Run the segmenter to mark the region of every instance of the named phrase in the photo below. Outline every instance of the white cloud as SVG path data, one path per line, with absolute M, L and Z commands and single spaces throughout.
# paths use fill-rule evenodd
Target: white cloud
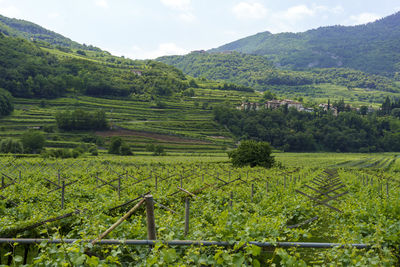
M 355 25 L 366 24 L 366 23 L 375 21 L 381 18 L 382 17 L 378 15 L 373 13 L 362 13 L 360 14 L 351 16 L 350 18 L 351 24 Z
M 56 12 L 51 12 L 53 13 L 49 13 L 48 16 L 50 19 L 56 19 L 60 17 L 60 14 Z
M 268 12 L 268 11 L 264 6 L 263 4 L 256 2 L 241 2 L 237 4 L 232 8 L 233 15 L 234 14 L 237 18 L 242 19 L 260 19 L 265 18 Z
M 305 17 L 312 16 L 315 14 L 316 10 L 317 9 L 312 9 L 305 5 L 297 5 L 299 6 L 295 6 L 291 7 L 284 12 L 283 13 L 282 15 L 285 19 L 290 20 L 297 20 L 302 19 Z
M 189 53 L 190 51 L 180 47 L 174 43 L 160 43 L 156 49 L 152 50 L 145 49 L 136 45 L 131 47 L 130 51 L 126 53 L 114 53 L 117 55 L 121 55 L 123 54 L 128 57 L 134 59 L 154 59 L 158 57 L 169 55 L 181 55 Z
M 95 3 L 97 6 L 104 8 L 108 8 L 109 6 L 108 1 L 106 0 L 96 0 Z
M 20 17 L 21 15 L 21 13 L 19 9 L 14 6 L 9 6 L 5 7 L 0 7 L 0 14 L 8 17 L 15 18 Z
M 192 9 L 191 0 L 161 0 L 161 3 L 166 6 L 172 9 L 182 11 L 186 11 Z
M 196 16 L 194 15 L 192 11 L 193 11 L 192 1 L 190 0 L 160 0 L 163 5 L 175 11 L 179 12 L 176 17 L 178 19 L 185 22 L 192 22 L 196 20 Z
M 191 12 L 187 12 L 179 14 L 178 18 L 183 21 L 188 22 L 192 22 L 196 20 L 196 16 Z

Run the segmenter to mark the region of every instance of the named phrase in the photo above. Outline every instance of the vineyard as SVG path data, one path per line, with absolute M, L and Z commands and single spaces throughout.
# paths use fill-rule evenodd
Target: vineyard
M 400 238 L 400 180 L 397 173 L 396 156 L 371 156 L 347 158 L 321 157 L 320 164 L 300 164 L 293 154 L 278 156 L 286 167 L 269 169 L 255 168 L 234 168 L 222 158 L 171 158 L 144 160 L 134 157 L 65 160 L 61 161 L 33 158 L 0 158 L 0 165 L 0 265 L 55 266 L 166 266 L 170 265 L 205 266 L 271 266 L 305 266 L 309 265 L 328 266 L 391 266 L 399 264 Z

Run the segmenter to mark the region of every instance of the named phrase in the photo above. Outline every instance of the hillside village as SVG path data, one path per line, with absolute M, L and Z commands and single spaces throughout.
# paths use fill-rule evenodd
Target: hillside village
M 250 102 L 244 102 L 239 106 L 235 107 L 239 110 L 244 111 L 257 111 L 261 109 L 277 109 L 286 105 L 288 109 L 289 108 L 294 108 L 300 112 L 315 112 L 314 108 L 308 108 L 304 107 L 302 103 L 300 102 L 288 99 L 280 100 L 275 99 L 264 102 L 266 103 Z M 334 116 L 337 116 L 339 112 L 338 109 L 331 104 L 322 103 L 317 106 L 324 111 L 331 110 Z M 359 112 L 361 108 L 355 108 L 348 105 L 348 109 Z M 375 111 L 372 107 L 368 107 L 367 113 L 371 113 Z

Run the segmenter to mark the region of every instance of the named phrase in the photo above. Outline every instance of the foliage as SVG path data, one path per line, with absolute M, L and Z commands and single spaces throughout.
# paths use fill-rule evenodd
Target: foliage
M 112 64 L 108 65 L 98 61 L 68 56 L 68 52 L 65 57 L 59 57 L 52 53 L 46 52 L 54 50 L 45 50 L 37 44 L 16 38 L 3 36 L 0 32 L 0 86 L 10 92 L 13 96 L 29 98 L 54 98 L 62 96 L 69 92 L 95 96 L 111 96 L 126 97 L 132 94 L 152 94 L 166 96 L 185 90 L 188 86 L 185 76 L 179 71 L 174 68 L 158 62 L 150 61 L 143 62 L 131 61 L 128 64 L 140 66 L 142 75 L 138 75 L 130 69 L 130 65 Z
M 242 54 L 236 52 L 226 53 L 199 53 L 193 52 L 184 56 L 170 56 L 158 58 L 157 60 L 174 66 L 182 70 L 187 74 L 197 77 L 205 77 L 209 79 L 226 81 L 243 85 L 242 87 L 235 85 L 231 86 L 227 84 L 219 89 L 231 88 L 229 90 L 251 90 L 251 87 L 263 91 L 272 86 L 304 86 L 308 85 L 329 83 L 337 85 L 345 86 L 350 89 L 357 88 L 363 88 L 369 90 L 374 90 L 392 92 L 399 92 L 400 88 L 389 78 L 377 75 L 368 74 L 363 72 L 345 68 L 315 69 L 307 71 L 295 71 L 281 70 L 275 67 L 268 57 L 262 56 Z
M 166 155 L 165 151 L 164 150 L 164 146 L 163 146 L 160 144 L 155 144 L 151 143 L 147 145 L 146 146 L 146 151 L 151 152 L 153 152 L 153 155 L 156 156 L 162 156 Z
M 132 152 L 129 145 L 124 142 L 121 137 L 115 136 L 111 138 L 109 147 L 108 152 L 109 154 L 122 155 L 132 155 Z
M 219 107 L 214 109 L 215 120 L 222 125 L 228 127 L 233 134 L 239 139 L 252 139 L 266 141 L 276 148 L 286 151 L 320 151 L 355 152 L 400 151 L 400 137 L 398 133 L 400 122 L 397 118 L 389 117 L 380 117 L 375 113 L 367 116 L 359 114 L 354 111 L 340 112 L 338 116 L 333 115 L 332 112 L 327 112 L 317 108 L 313 113 L 304 112 L 300 112 L 293 108 L 287 109 L 283 108 L 274 110 L 264 109 L 257 111 L 251 111 L 245 112 L 224 107 Z M 333 105 L 342 105 L 338 103 Z
M 364 266 L 398 266 L 397 249 L 400 243 L 399 204 L 398 198 L 399 188 L 395 179 L 397 173 L 386 169 L 361 166 L 356 168 L 342 167 L 337 169 L 338 177 L 348 194 L 328 203 L 344 212 L 338 213 L 323 205 L 316 205 L 295 191 L 324 174 L 323 166 L 331 166 L 338 163 L 349 164 L 358 162 L 360 158 L 391 159 L 397 154 L 362 155 L 328 153 L 296 154 L 278 153 L 281 159 L 294 164 L 284 169 L 273 168 L 245 167 L 232 169 L 231 164 L 220 160 L 216 163 L 210 158 L 171 157 L 155 160 L 150 157 L 129 157 L 116 159 L 113 155 L 91 160 L 73 159 L 57 160 L 1 158 L 2 171 L 13 177 L 14 170 L 22 170 L 20 179 L 2 190 L 2 194 L 7 199 L 0 199 L 1 217 L 0 232 L 2 236 L 29 238 L 64 239 L 80 239 L 73 243 L 52 244 L 44 242 L 29 250 L 28 265 L 39 266 L 155 266 L 300 266 L 319 265 L 352 266 L 358 264 Z M 117 221 L 140 200 L 133 203 L 131 199 L 151 190 L 155 200 L 155 214 L 157 240 L 181 240 L 226 241 L 233 245 L 227 247 L 194 245 L 176 247 L 157 242 L 150 251 L 148 246 L 109 245 L 92 245 L 86 240 L 93 240 Z M 126 240 L 146 240 L 146 214 L 143 206 L 124 222 L 108 234 L 107 239 Z M 250 241 L 269 242 L 320 242 L 344 244 L 340 247 L 325 249 L 286 248 L 275 246 L 266 249 L 246 243 Z M 196 198 L 190 201 L 190 229 L 185 237 L 182 218 L 185 207 L 185 194 L 176 188 L 182 180 L 184 190 L 196 193 Z M 24 244 L 12 243 L 3 259 L 10 255 L 11 265 L 21 265 L 24 253 Z M 46 220 L 75 212 L 74 216 L 50 222 L 33 229 L 26 228 Z M 64 193 L 64 209 L 60 208 L 61 192 L 58 188 L 58 173 L 67 186 Z M 355 243 L 369 244 L 372 248 L 357 250 L 346 246 Z M 301 227 L 289 227 L 317 216 L 317 220 Z M 119 179 L 122 190 L 117 191 L 114 187 Z M 98 178 L 114 186 L 103 184 Z M 388 183 L 389 192 L 384 188 Z
M 11 114 L 14 108 L 13 101 L 11 94 L 3 89 L 0 88 L 0 117 L 2 116 Z
M 257 142 L 253 140 L 245 140 L 247 141 L 242 141 L 239 145 L 237 149 L 228 152 L 228 155 L 232 162 L 233 166 L 238 167 L 242 167 L 247 165 L 251 167 L 262 166 L 260 167 L 270 168 L 274 165 L 275 161 L 274 157 L 271 155 L 272 149 L 269 143 L 265 142 Z
M 100 110 L 91 112 L 89 111 L 85 111 L 81 109 L 77 109 L 73 111 L 69 111 L 59 112 L 56 115 L 56 120 L 58 128 L 66 131 L 77 130 L 103 130 L 108 129 L 108 124 L 104 110 Z
M 34 153 L 32 154 L 40 153 L 44 146 L 46 141 L 44 134 L 41 132 L 33 130 L 29 130 L 22 135 L 21 139 L 22 145 L 23 143 L 24 151 L 27 153 Z
M 5 153 L 22 154 L 24 151 L 22 142 L 18 140 L 10 138 L 7 138 L 0 141 L 0 153 Z
M 274 63 L 286 68 L 299 69 L 307 69 L 311 67 L 327 68 L 338 67 L 345 67 L 364 71 L 370 73 L 392 76 L 399 71 L 398 64 L 400 61 L 400 55 L 397 53 L 400 39 L 400 13 L 397 13 L 372 23 L 349 27 L 341 26 L 322 27 L 301 33 L 286 33 L 272 34 L 269 32 L 260 33 L 222 46 L 216 49 L 210 50 L 214 52 L 235 51 L 245 53 L 267 56 L 272 59 Z
M 0 15 L 0 32 L 10 36 L 23 38 L 29 40 L 43 41 L 49 43 L 53 45 L 60 46 L 62 50 L 62 48 L 71 48 L 88 50 L 95 51 L 100 51 L 100 49 L 92 46 L 82 45 L 67 38 L 61 35 L 46 29 L 38 25 L 28 21 L 5 17 Z

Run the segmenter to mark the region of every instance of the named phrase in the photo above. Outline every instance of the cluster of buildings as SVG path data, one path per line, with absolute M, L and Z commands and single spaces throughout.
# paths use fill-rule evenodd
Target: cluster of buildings
M 288 108 L 294 108 L 298 111 L 307 112 L 314 112 L 314 108 L 307 108 L 303 107 L 302 103 L 292 100 L 284 99 L 286 100 L 271 100 L 264 103 L 250 102 L 244 102 L 236 108 L 239 110 L 246 111 L 257 111 L 261 109 L 276 109 L 281 107 L 287 105 Z M 337 116 L 339 112 L 336 107 L 333 107 L 332 104 L 319 104 L 318 107 L 324 111 L 330 110 L 334 116 Z M 354 111 L 360 112 L 360 108 L 349 107 L 348 108 Z M 371 107 L 368 107 L 367 113 L 371 113 L 375 110 Z
M 271 109 L 276 109 L 282 106 L 283 106 L 287 105 L 288 109 L 292 107 L 299 111 L 311 112 L 315 111 L 312 109 L 303 107 L 302 103 L 292 100 L 284 99 L 286 100 L 273 100 L 267 101 L 264 103 L 259 103 L 243 102 L 237 109 L 244 111 L 247 110 L 252 110 L 256 111 L 262 109 L 260 108 Z

